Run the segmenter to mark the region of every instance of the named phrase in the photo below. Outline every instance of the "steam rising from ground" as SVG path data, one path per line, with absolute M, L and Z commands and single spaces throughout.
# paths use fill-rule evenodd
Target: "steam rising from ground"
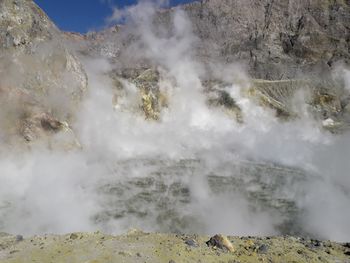
M 294 202 L 298 211 L 290 221 L 296 220 L 295 232 L 323 238 L 345 241 L 350 239 L 350 212 L 349 208 L 350 194 L 349 164 L 350 144 L 348 134 L 336 135 L 323 131 L 307 112 L 303 99 L 297 100 L 300 118 L 289 122 L 282 122 L 275 118 L 273 111 L 256 105 L 253 101 L 241 95 L 243 90 L 249 85 L 249 79 L 240 66 L 202 65 L 194 59 L 193 46 L 197 39 L 192 33 L 191 24 L 183 11 L 179 10 L 174 13 L 171 34 L 167 30 L 154 27 L 152 20 L 158 6 L 146 1 L 125 10 L 116 10 L 114 18 L 125 21 L 129 32 L 137 36 L 138 41 L 124 51 L 121 60 L 146 60 L 161 72 L 160 89 L 169 95 L 169 106 L 161 112 L 160 122 L 146 121 L 143 116 L 127 110 L 112 107 L 113 85 L 108 73 L 119 65 L 110 65 L 106 59 L 84 59 L 84 65 L 89 78 L 89 93 L 73 127 L 83 148 L 69 152 L 51 151 L 42 146 L 20 154 L 11 152 L 0 159 L 0 230 L 13 233 L 34 234 L 49 232 L 60 233 L 74 231 L 86 231 L 101 230 L 116 233 L 123 232 L 132 226 L 152 231 L 182 231 L 208 233 L 219 232 L 236 235 L 273 235 L 283 232 L 279 226 L 285 222 L 290 223 L 284 214 L 247 197 L 245 189 L 215 192 L 208 183 L 210 175 L 219 175 L 223 178 L 235 178 L 239 181 L 250 181 L 253 175 L 244 172 L 246 165 L 263 164 L 278 164 L 306 174 L 304 179 L 294 181 L 293 172 L 267 194 L 282 196 Z M 140 194 L 128 184 L 131 179 L 159 177 L 167 191 L 157 197 L 165 199 L 154 201 L 144 194 L 138 201 L 140 205 L 129 204 L 139 209 L 117 217 L 113 212 L 126 204 L 117 200 L 113 193 L 107 194 L 100 189 L 123 185 L 123 196 Z M 224 88 L 237 102 L 243 111 L 244 123 L 239 124 L 218 109 L 208 107 L 200 80 L 209 72 L 217 78 L 231 83 Z M 124 104 L 131 106 L 138 103 L 138 92 L 136 86 L 125 81 L 126 96 Z M 178 182 L 190 191 L 187 201 L 180 202 L 188 193 L 184 191 L 174 197 L 169 194 L 174 182 Z M 261 182 L 272 186 L 286 174 L 270 174 L 266 171 Z M 178 220 L 162 220 L 162 212 L 156 204 L 166 205 L 166 213 L 171 211 Z M 259 185 L 248 184 L 252 193 L 259 191 Z M 151 189 L 146 185 L 144 190 L 159 191 L 152 183 Z M 138 215 L 143 210 L 146 214 Z

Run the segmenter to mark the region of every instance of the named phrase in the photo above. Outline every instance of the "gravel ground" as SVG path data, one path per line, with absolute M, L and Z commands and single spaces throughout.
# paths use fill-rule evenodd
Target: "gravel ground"
M 232 247 L 228 247 L 219 243 L 209 242 L 210 236 L 145 233 L 136 229 L 124 235 L 116 236 L 106 235 L 99 232 L 91 233 L 75 233 L 64 235 L 51 235 L 37 236 L 25 238 L 6 234 L 0 234 L 0 262 L 65 262 L 93 263 L 108 262 L 155 262 L 169 263 L 198 262 L 223 262 L 227 263 L 250 262 L 336 262 L 343 263 L 350 262 L 350 243 L 338 243 L 327 241 L 310 240 L 293 237 L 226 237 L 222 238 L 231 243 Z

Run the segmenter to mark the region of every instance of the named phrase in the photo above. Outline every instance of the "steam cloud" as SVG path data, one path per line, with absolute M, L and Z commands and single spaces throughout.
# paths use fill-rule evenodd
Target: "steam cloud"
M 172 18 L 172 28 L 166 29 L 154 25 L 153 18 L 160 5 L 147 1 L 142 1 L 137 5 L 121 10 L 115 10 L 112 20 L 124 20 L 126 32 L 136 36 L 137 41 L 122 52 L 121 62 L 145 60 L 160 71 L 160 89 L 169 96 L 169 106 L 161 112 L 160 122 L 148 121 L 134 112 L 112 107 L 113 83 L 108 73 L 121 66 L 111 64 L 104 58 L 82 58 L 89 80 L 89 93 L 73 127 L 83 147 L 69 152 L 53 151 L 39 146 L 25 152 L 10 151 L 0 159 L 0 230 L 20 234 L 58 233 L 101 230 L 114 233 L 121 233 L 133 226 L 152 231 L 186 231 L 212 234 L 218 232 L 235 235 L 272 235 L 281 233 L 281 224 L 290 222 L 283 213 L 260 205 L 252 205 L 252 201 L 245 193 L 259 192 L 259 184 L 249 184 L 250 189 L 233 189 L 217 193 L 209 186 L 208 179 L 211 175 L 220 175 L 223 179 L 234 178 L 238 181 L 249 182 L 254 181 L 254 173 L 258 174 L 260 182 L 274 186 L 276 179 L 283 182 L 269 194 L 283 197 L 294 202 L 298 212 L 291 220 L 297 220 L 296 230 L 308 235 L 341 241 L 348 241 L 350 237 L 350 212 L 348 208 L 350 200 L 349 160 L 350 144 L 348 134 L 336 135 L 323 131 L 304 109 L 303 95 L 297 101 L 301 117 L 289 122 L 282 122 L 275 118 L 273 111 L 263 108 L 241 95 L 249 83 L 249 78 L 244 71 L 244 66 L 234 65 L 203 65 L 195 59 L 194 46 L 198 40 L 192 32 L 190 21 L 182 10 L 176 10 Z M 174 221 L 160 220 L 162 213 L 156 205 L 145 196 L 135 199 L 129 197 L 140 194 L 127 183 L 134 178 L 160 177 L 169 189 L 177 182 L 189 188 L 189 202 L 182 203 L 178 201 L 186 192 L 177 197 L 160 195 L 166 205 L 180 221 L 177 228 L 173 228 Z M 201 81 L 209 72 L 216 78 L 231 83 L 224 88 L 236 101 L 243 111 L 244 123 L 239 124 L 226 115 L 220 109 L 208 108 Z M 138 200 L 140 212 L 145 211 L 146 216 L 137 216 L 134 212 L 118 217 L 112 212 L 120 206 L 128 206 L 100 189 L 112 185 L 121 186 L 128 197 L 124 200 Z M 298 171 L 287 176 L 283 173 L 279 175 L 262 174 L 258 171 L 245 167 L 253 164 L 270 165 L 278 164 Z M 139 102 L 137 87 L 123 79 L 126 94 L 125 99 L 126 108 Z M 189 160 L 190 168 L 181 168 L 179 173 L 170 171 L 172 164 L 181 164 L 183 160 Z M 349 72 L 344 70 L 343 75 L 346 86 L 350 91 Z M 299 170 L 306 174 L 305 178 L 298 180 Z M 155 160 L 155 165 L 146 160 Z

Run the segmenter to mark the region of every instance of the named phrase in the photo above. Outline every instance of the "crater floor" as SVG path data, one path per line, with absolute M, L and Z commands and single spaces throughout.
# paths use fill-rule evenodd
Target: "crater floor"
M 234 247 L 232 251 L 207 245 L 208 236 L 150 233 L 135 230 L 131 230 L 127 234 L 118 236 L 105 235 L 99 232 L 91 233 L 75 233 L 64 235 L 49 235 L 30 237 L 26 238 L 4 234 L 0 234 L 0 262 L 58 262 L 81 262 L 88 263 L 111 262 L 160 262 L 164 263 L 203 262 L 226 262 L 230 263 L 247 262 L 350 262 L 350 243 L 338 243 L 327 241 L 310 240 L 293 237 L 227 237 Z

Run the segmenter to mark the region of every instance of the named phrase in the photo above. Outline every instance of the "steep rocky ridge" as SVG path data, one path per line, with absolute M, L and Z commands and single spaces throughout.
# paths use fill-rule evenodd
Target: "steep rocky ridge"
M 348 63 L 350 58 L 349 49 L 350 45 L 349 40 L 350 9 L 349 2 L 343 1 L 286 0 L 278 1 L 271 0 L 257 1 L 253 0 L 245 1 L 215 0 L 207 0 L 198 3 L 194 3 L 184 7 L 191 19 L 196 33 L 202 40 L 200 49 L 200 56 L 210 59 L 220 58 L 228 62 L 239 60 L 247 60 L 249 64 L 249 72 L 255 78 L 279 80 L 298 77 L 306 72 L 327 72 L 336 62 L 341 61 Z
M 248 96 L 257 97 L 261 104 L 272 107 L 281 116 L 294 116 L 288 104 L 297 90 L 312 90 L 313 94 L 309 104 L 314 106 L 319 119 L 337 123 L 344 115 L 348 120 L 348 94 L 341 91 L 341 86 L 332 77 L 332 72 L 339 63 L 348 65 L 350 56 L 349 36 L 350 12 L 349 2 L 340 0 L 328 1 L 273 0 L 255 1 L 202 0 L 176 8 L 158 10 L 153 20 L 156 28 L 166 28 L 171 34 L 172 28 L 172 17 L 177 8 L 185 11 L 190 20 L 194 34 L 198 39 L 194 42 L 193 49 L 196 59 L 205 65 L 212 63 L 228 64 L 238 62 L 246 66 L 251 77 L 259 80 L 253 82 Z M 159 119 L 159 113 L 169 99 L 158 89 L 159 74 L 153 69 L 159 66 L 141 58 L 135 61 L 128 56 L 128 48 L 139 38 L 126 26 L 119 25 L 105 30 L 84 35 L 60 32 L 40 8 L 31 1 L 3 0 L 1 4 L 0 38 L 1 54 L 0 78 L 1 102 L 7 110 L 1 116 L 3 128 L 2 137 L 10 143 L 13 134 L 30 143 L 40 137 L 54 134 L 65 129 L 71 133 L 69 122 L 73 119 L 75 111 L 87 87 L 87 77 L 79 60 L 74 54 L 75 49 L 84 57 L 102 56 L 119 65 L 119 71 L 111 73 L 117 84 L 118 96 L 122 96 L 121 78 L 136 84 L 140 91 L 139 108 L 144 112 L 146 119 Z M 239 109 L 230 96 L 215 86 L 210 87 L 209 83 L 218 84 L 210 72 L 203 81 L 203 85 L 208 91 L 208 105 L 222 107 L 238 121 L 243 122 Z M 150 83 L 142 72 L 152 72 L 157 73 Z M 136 72 L 141 72 L 137 76 L 125 76 L 124 72 L 128 71 L 132 75 Z M 295 88 L 295 83 L 304 83 Z M 295 82 L 289 79 L 300 79 Z M 72 137 L 69 141 L 76 141 Z
M 2 129 L 1 136 L 3 140 L 11 144 L 13 140 L 23 139 L 28 142 L 33 142 L 38 138 L 63 130 L 70 131 L 68 123 L 73 116 L 78 103 L 81 99 L 87 87 L 87 77 L 79 61 L 72 52 L 67 49 L 61 38 L 61 33 L 40 8 L 31 1 L 9 0 L 1 0 L 0 5 L 0 100 L 3 110 L 0 116 Z
M 195 2 L 179 7 L 157 11 L 153 21 L 155 31 L 160 30 L 156 34 L 164 34 L 164 30 L 171 34 L 173 28 L 172 19 L 176 10 L 184 10 L 190 20 L 193 32 L 197 39 L 192 46 L 195 59 L 205 65 L 227 65 L 238 62 L 245 67 L 252 78 L 258 80 L 253 82 L 248 96 L 257 97 L 261 104 L 271 107 L 276 110 L 279 116 L 294 116 L 289 106 L 297 91 L 311 92 L 311 98 L 308 102 L 311 106 L 311 110 L 319 120 L 330 120 L 332 128 L 341 119 L 349 119 L 349 112 L 345 110 L 349 100 L 349 95 L 344 89 L 340 79 L 334 78 L 333 73 L 339 65 L 347 66 L 350 61 L 350 7 L 348 1 L 284 0 L 280 1 L 268 0 L 261 1 L 204 0 Z M 83 41 L 73 40 L 82 54 L 92 56 L 104 56 L 124 69 L 137 68 L 135 72 L 157 67 L 153 62 L 143 58 L 131 58 L 129 49 L 140 37 L 126 26 L 119 25 L 99 32 L 93 32 L 86 35 Z M 204 87 L 209 83 L 216 82 L 214 74 L 209 70 L 202 81 Z M 119 71 L 119 75 L 115 72 L 115 77 L 124 78 L 123 74 Z M 238 114 L 237 120 L 242 121 Z M 209 103 L 214 106 L 218 103 Z M 208 91 L 213 90 L 209 87 Z
M 199 59 L 205 62 L 212 61 L 218 61 L 228 63 L 240 61 L 248 64 L 249 72 L 253 78 L 274 80 L 298 78 L 306 74 L 314 73 L 314 77 L 319 77 L 319 73 L 329 73 L 330 69 L 340 61 L 348 65 L 350 58 L 350 7 L 348 1 L 338 0 L 324 0 L 320 1 L 310 0 L 284 0 L 280 1 L 268 0 L 261 1 L 251 0 L 246 1 L 230 0 L 204 0 L 194 2 L 181 7 L 188 15 L 192 23 L 194 33 L 200 40 L 194 48 Z M 95 33 L 91 33 L 86 37 L 91 43 L 90 48 L 110 58 L 117 58 L 133 39 L 129 34 L 126 38 L 123 33 L 123 26 L 116 27 Z M 154 20 L 157 25 L 169 28 L 171 17 L 176 8 L 159 11 Z

